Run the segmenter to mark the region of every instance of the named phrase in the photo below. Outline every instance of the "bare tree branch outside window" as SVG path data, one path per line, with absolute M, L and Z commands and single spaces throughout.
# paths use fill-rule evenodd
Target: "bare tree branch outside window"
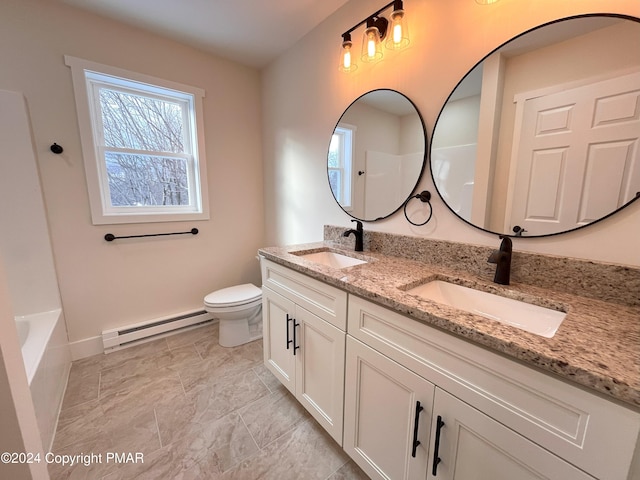
M 108 177 L 111 202 L 112 206 L 152 206 L 189 205 L 188 156 L 184 150 L 184 141 L 183 108 L 181 104 L 158 99 L 150 96 L 139 95 L 102 87 L 99 92 L 104 136 L 106 170 Z

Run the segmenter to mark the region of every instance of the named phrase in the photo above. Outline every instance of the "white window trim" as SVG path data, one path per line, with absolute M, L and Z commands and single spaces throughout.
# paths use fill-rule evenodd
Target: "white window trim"
M 342 188 L 340 205 L 346 212 L 353 211 L 354 189 L 354 181 L 353 177 L 354 163 L 354 153 L 355 133 L 358 128 L 354 125 L 343 123 L 339 123 L 335 129 L 343 138 L 341 145 L 341 151 L 340 159 L 341 166 L 332 170 L 340 170 L 342 178 Z M 347 155 L 349 155 L 349 162 L 347 166 L 344 161 Z
M 65 63 L 71 69 L 86 178 L 93 225 L 204 220 L 209 220 L 209 207 L 203 125 L 204 119 L 202 102 L 205 93 L 203 89 L 165 80 L 150 76 L 65 55 Z M 145 208 L 144 212 L 123 213 L 123 208 L 109 208 L 110 200 L 103 198 L 99 169 L 104 168 L 95 143 L 90 110 L 92 105 L 89 99 L 85 72 L 95 72 L 99 74 L 122 78 L 191 95 L 193 99 L 192 104 L 195 111 L 195 125 L 191 125 L 196 152 L 192 152 L 197 158 L 195 173 L 197 178 L 193 179 L 194 192 L 200 199 L 194 211 L 186 212 L 166 213 L 172 207 Z

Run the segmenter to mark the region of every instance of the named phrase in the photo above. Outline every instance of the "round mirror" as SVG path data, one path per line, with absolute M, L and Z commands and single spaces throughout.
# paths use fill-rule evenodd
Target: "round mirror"
M 351 216 L 362 221 L 375 221 L 389 216 L 402 207 L 417 185 L 425 165 L 426 133 L 423 120 L 414 104 L 405 96 L 397 91 L 381 89 L 366 93 L 358 98 L 347 108 L 338 121 L 331 138 L 327 160 L 328 179 L 333 196 L 344 211 Z
M 474 226 L 494 233 L 521 236 L 541 236 L 558 234 L 588 225 L 612 214 L 636 200 L 640 191 L 640 19 L 619 15 L 588 15 L 559 20 L 533 29 L 504 44 L 480 61 L 459 83 L 448 98 L 436 122 L 431 145 L 431 173 L 438 193 L 457 216 Z

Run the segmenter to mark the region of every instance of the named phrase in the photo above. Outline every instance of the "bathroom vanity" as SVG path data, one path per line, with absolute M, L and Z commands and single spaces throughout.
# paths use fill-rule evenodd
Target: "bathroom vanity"
M 408 222 L 420 227 L 432 218 L 413 204 L 409 212 L 427 217 L 410 219 L 407 206 L 412 197 L 428 203 L 431 192 L 414 195 L 429 157 L 432 182 L 446 206 L 466 223 L 503 239 L 499 251 L 487 247 L 326 226 L 323 243 L 262 249 L 264 363 L 370 477 L 378 479 L 470 479 L 513 480 L 536 479 L 640 479 L 640 268 L 519 252 L 516 237 L 558 235 L 601 221 L 637 201 L 638 177 L 632 167 L 640 158 L 630 150 L 637 140 L 639 122 L 628 117 L 629 98 L 636 98 L 640 79 L 638 60 L 617 54 L 638 43 L 640 22 L 633 16 L 598 14 L 560 19 L 523 33 L 486 55 L 457 85 L 438 116 L 430 145 L 418 107 L 401 93 L 381 88 L 362 95 L 349 105 L 337 122 L 327 152 L 327 177 L 335 201 L 353 221 L 374 222 L 402 210 Z M 395 128 L 379 128 L 390 119 Z
M 460 268 L 462 261 L 480 265 L 487 257 L 475 259 L 475 247 L 456 252 L 457 262 L 441 253 L 446 249 L 464 249 L 463 244 L 438 246 L 443 263 L 404 258 L 377 246 L 361 254 L 343 249 L 334 242 L 260 250 L 263 281 L 264 346 L 265 364 L 371 478 L 415 479 L 433 478 L 550 479 L 631 479 L 640 476 L 640 363 L 639 306 L 603 291 L 600 299 L 585 286 L 586 298 L 517 281 L 508 286 L 498 286 L 472 268 Z M 555 334 L 550 339 L 421 297 L 413 288 L 435 278 L 567 313 Z M 343 257 L 365 262 L 349 266 L 331 263 L 329 256 L 338 262 Z M 622 269 L 622 276 L 637 282 L 639 273 L 633 269 Z M 425 247 L 415 244 L 417 255 Z
M 263 333 L 265 364 L 273 373 L 341 446 L 343 431 L 343 411 L 347 293 L 265 259 L 261 260 L 263 280 Z

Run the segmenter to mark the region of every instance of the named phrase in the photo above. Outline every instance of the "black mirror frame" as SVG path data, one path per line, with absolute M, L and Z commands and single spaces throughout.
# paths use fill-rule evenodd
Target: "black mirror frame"
M 426 168 L 429 149 L 428 137 L 425 123 L 421 113 L 413 101 L 404 94 L 396 90 L 387 88 L 379 88 L 364 93 L 359 96 L 348 105 L 343 112 L 336 123 L 331 133 L 332 136 L 340 122 L 350 107 L 367 94 L 378 91 L 388 91 L 396 93 L 405 98 L 413 107 L 420 120 L 424 137 L 424 148 L 422 165 L 415 184 L 410 191 L 406 198 L 392 211 L 388 214 L 374 219 L 363 219 L 356 217 L 345 210 L 336 198 L 331 186 L 329 177 L 328 164 L 327 167 L 327 183 L 334 199 L 343 212 L 353 218 L 362 222 L 370 223 L 385 219 L 400 211 L 416 190 L 421 180 Z M 329 152 L 329 146 L 327 149 L 327 159 Z
M 598 223 L 612 216 L 640 199 L 640 192 L 636 192 L 635 197 L 608 214 L 590 223 L 566 230 L 558 232 L 547 234 L 526 236 L 518 235 L 517 232 L 512 233 L 496 232 L 480 227 L 459 216 L 443 198 L 435 181 L 431 161 L 431 154 L 433 143 L 439 119 L 443 112 L 446 105 L 455 92 L 458 87 L 475 68 L 487 58 L 507 44 L 531 32 L 547 26 L 565 21 L 582 18 L 599 17 L 608 17 L 617 18 L 634 21 L 640 24 L 640 18 L 624 14 L 606 13 L 590 13 L 565 17 L 539 25 L 525 31 L 501 44 L 486 55 L 475 64 L 461 79 L 455 86 L 445 101 L 436 119 L 429 146 L 429 169 L 434 187 L 441 199 L 443 204 L 459 219 L 472 227 L 491 234 L 520 238 L 538 238 L 554 236 L 582 229 Z

